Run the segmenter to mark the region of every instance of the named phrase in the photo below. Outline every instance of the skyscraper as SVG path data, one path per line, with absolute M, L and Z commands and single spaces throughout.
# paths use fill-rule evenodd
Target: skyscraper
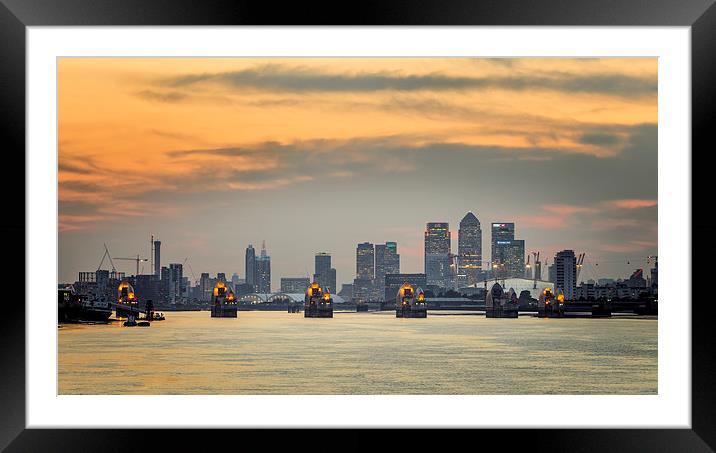
M 384 294 L 385 282 L 385 274 L 398 274 L 400 271 L 400 257 L 397 251 L 397 242 L 387 242 L 384 244 L 375 244 L 375 293 L 377 299 L 382 299 Z
M 472 212 L 468 212 L 460 222 L 458 236 L 458 276 L 465 276 L 467 285 L 474 285 L 479 279 L 482 267 L 482 234 L 480 222 Z
M 491 260 L 492 264 L 502 264 L 496 260 L 496 248 L 498 241 L 509 241 L 514 240 L 514 234 L 515 230 L 514 223 L 492 223 L 491 228 Z
M 561 290 L 563 292 L 566 300 L 573 300 L 575 295 L 576 287 L 576 273 L 577 269 L 576 264 L 576 258 L 573 250 L 564 250 L 557 253 L 554 259 L 554 278 L 555 288 L 558 294 Z
M 384 244 L 375 244 L 375 275 L 376 279 L 383 279 L 386 274 L 390 273 L 397 274 L 400 270 L 400 256 L 397 252 L 397 242 L 387 242 Z
M 386 246 L 385 244 L 375 244 L 375 278 L 377 285 L 381 285 L 384 280 L 385 271 L 384 267 Z
M 514 240 L 498 240 L 495 245 L 495 255 L 493 258 L 493 266 L 497 277 L 502 278 L 512 278 L 514 277 L 523 278 L 525 274 L 525 251 L 524 240 Z
M 372 280 L 375 278 L 375 253 L 374 244 L 367 242 L 358 244 L 356 251 L 356 278 Z
M 200 300 L 205 301 L 209 301 L 211 298 L 211 293 L 213 289 L 210 280 L 209 273 L 201 273 L 199 284 L 200 288 Z
M 450 263 L 451 241 L 449 227 L 449 223 L 436 222 L 428 223 L 424 235 L 425 270 L 427 285 L 437 285 L 441 287 L 445 287 L 449 285 L 450 269 Z
M 245 266 L 246 284 L 256 285 L 256 258 L 255 251 L 251 243 L 246 249 L 245 256 Z
M 368 242 L 357 244 L 356 253 L 356 277 L 353 283 L 353 300 L 357 302 L 365 302 L 374 299 L 375 280 L 375 249 L 373 244 Z
M 323 288 L 331 293 L 335 293 L 337 291 L 336 284 L 336 270 L 331 267 L 331 255 L 328 253 L 320 252 L 315 255 L 314 280 Z
M 154 274 L 158 280 L 160 278 L 161 272 L 160 256 L 161 242 L 161 241 L 156 240 L 158 241 L 154 241 Z
M 262 244 L 260 256 L 255 259 L 255 292 L 260 293 L 271 293 L 271 277 L 270 256 L 267 255 L 265 241 Z
M 171 303 L 177 303 L 181 302 L 186 289 L 184 285 L 185 283 L 183 277 L 183 265 L 179 263 L 172 263 L 169 267 L 169 295 Z

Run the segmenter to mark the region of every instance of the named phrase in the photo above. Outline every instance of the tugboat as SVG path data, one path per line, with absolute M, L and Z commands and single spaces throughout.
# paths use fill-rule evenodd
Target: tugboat
M 556 298 L 550 287 L 543 288 L 543 290 L 538 303 L 538 312 L 537 317 L 549 318 L 550 317 L 564 317 L 564 301 L 565 299 L 563 294 L 559 294 Z
M 139 312 L 138 305 L 138 301 L 135 295 L 133 287 L 129 283 L 128 281 L 124 280 L 118 285 L 118 291 L 116 313 L 116 318 L 128 318 L 131 313 L 133 315 Z
M 397 294 L 396 301 L 396 318 L 427 318 L 427 307 L 424 292 L 418 287 L 417 296 L 413 286 L 406 282 L 400 288 Z
M 317 282 L 314 282 L 307 288 L 304 300 L 304 318 L 333 318 L 333 301 L 329 292 L 323 290 Z
M 75 293 L 74 287 L 70 286 L 69 287 L 58 290 L 58 322 L 85 321 L 98 321 L 103 322 L 108 320 L 112 313 L 111 304 L 104 299 L 89 301 L 87 296 Z
M 211 317 L 213 318 L 217 317 L 224 318 L 237 318 L 237 306 L 234 294 L 226 285 L 224 281 L 218 281 L 213 290 L 213 297 L 211 309 Z
M 486 318 L 517 318 L 518 314 L 519 302 L 514 290 L 512 288 L 507 292 L 504 291 L 501 285 L 496 281 L 495 283 L 487 294 L 485 302 L 486 308 Z

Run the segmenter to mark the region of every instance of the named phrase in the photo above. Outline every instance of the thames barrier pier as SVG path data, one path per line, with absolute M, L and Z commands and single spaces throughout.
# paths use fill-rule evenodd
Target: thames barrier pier
M 540 296 L 538 304 L 538 312 L 537 316 L 546 318 L 551 317 L 563 317 L 565 312 L 564 303 L 565 299 L 563 293 L 556 297 L 549 287 L 545 287 Z
M 406 282 L 400 288 L 397 294 L 396 301 L 396 318 L 427 318 L 427 306 L 424 293 L 419 287 L 416 294 L 416 292 L 412 285 Z
M 307 288 L 304 300 L 304 317 L 309 318 L 333 318 L 333 300 L 329 292 L 323 290 L 317 282 L 314 282 Z
M 219 280 L 216 284 L 213 290 L 213 295 L 211 309 L 211 317 L 213 318 L 217 317 L 224 318 L 237 318 L 237 306 L 234 294 L 226 285 L 223 281 Z
M 496 282 L 495 283 L 487 294 L 485 299 L 486 313 L 486 318 L 518 318 L 519 301 L 512 287 L 508 292 L 505 292 L 500 284 Z
M 138 301 L 135 295 L 134 289 L 127 280 L 124 280 L 118 285 L 116 311 L 116 318 L 127 318 L 130 314 L 134 316 L 139 312 L 138 305 Z

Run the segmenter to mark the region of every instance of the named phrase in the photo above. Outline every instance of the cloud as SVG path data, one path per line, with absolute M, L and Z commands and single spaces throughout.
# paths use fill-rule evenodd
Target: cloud
M 90 167 L 78 165 L 70 162 L 60 162 L 58 165 L 59 172 L 66 173 L 71 173 L 85 175 L 89 175 L 93 173 L 94 169 Z
M 617 134 L 597 133 L 587 133 L 579 137 L 579 142 L 583 144 L 592 145 L 614 145 L 620 143 L 620 138 Z
M 619 243 L 609 243 L 603 244 L 598 248 L 605 252 L 622 253 L 627 253 L 640 252 L 653 249 L 657 247 L 658 243 L 655 241 L 634 240 L 632 241 L 627 241 Z
M 614 200 L 607 202 L 607 206 L 608 206 L 620 209 L 637 209 L 657 206 L 657 200 L 649 199 L 624 199 L 620 200 Z
M 590 213 L 595 211 L 595 207 L 583 206 L 578 206 L 563 204 L 558 204 L 554 205 L 543 205 L 542 208 L 544 210 L 552 213 L 564 215 L 571 215 L 579 213 Z
M 227 183 L 228 188 L 235 190 L 261 190 L 276 189 L 297 183 L 313 181 L 313 177 L 306 175 L 301 175 L 289 178 L 281 178 L 259 182 L 248 182 L 236 181 Z
M 542 90 L 576 93 L 598 94 L 631 98 L 655 95 L 657 91 L 657 82 L 655 78 L 610 73 L 598 74 L 574 74 L 562 72 L 547 72 L 542 74 L 506 75 L 477 77 L 450 75 L 441 73 L 409 74 L 393 71 L 342 73 L 329 73 L 301 66 L 289 66 L 278 64 L 268 64 L 244 70 L 213 73 L 190 74 L 164 79 L 160 84 L 176 89 L 209 82 L 216 83 L 238 90 L 254 90 L 280 92 L 371 92 L 391 90 L 401 92 L 424 91 L 451 91 L 497 89 L 517 91 Z M 152 100 L 156 100 L 157 93 L 149 91 L 145 94 Z
M 155 151 L 152 166 L 135 166 L 118 179 L 115 166 L 88 158 L 60 155 L 59 194 L 63 214 L 90 215 L 113 207 L 118 193 L 128 206 L 143 204 L 151 211 L 198 202 L 209 194 L 232 193 L 272 191 L 281 188 L 322 185 L 333 191 L 349 183 L 354 190 L 373 191 L 377 187 L 409 193 L 422 190 L 425 182 L 447 177 L 454 181 L 455 193 L 488 195 L 491 191 L 508 184 L 512 187 L 510 193 L 530 193 L 536 189 L 535 199 L 561 200 L 553 203 L 541 203 L 537 213 L 527 213 L 519 219 L 527 228 L 556 229 L 572 225 L 573 219 L 607 210 L 628 210 L 655 205 L 655 200 L 638 192 L 624 192 L 628 188 L 649 186 L 630 176 L 635 167 L 629 164 L 635 153 L 655 152 L 649 140 L 629 138 L 623 155 L 617 154 L 609 159 L 551 147 L 502 147 L 443 142 L 451 137 L 408 135 L 388 135 L 338 140 L 332 139 L 300 140 L 285 143 L 274 141 L 223 147 L 204 147 Z M 656 129 L 636 126 L 629 135 L 656 134 Z M 62 220 L 66 225 L 93 226 L 90 222 L 83 223 L 68 217 Z M 587 167 L 598 178 L 575 177 Z M 582 197 L 584 202 L 576 203 L 564 196 Z M 615 178 L 610 184 L 603 184 L 603 175 Z M 549 183 L 551 177 L 559 177 L 559 185 Z M 73 211 L 64 210 L 73 202 Z M 572 187 L 567 192 L 558 187 Z
M 136 92 L 135 95 L 145 100 L 153 102 L 168 103 L 176 103 L 185 100 L 188 96 L 182 93 L 176 91 L 164 92 L 159 92 L 151 90 L 141 90 L 143 91 Z

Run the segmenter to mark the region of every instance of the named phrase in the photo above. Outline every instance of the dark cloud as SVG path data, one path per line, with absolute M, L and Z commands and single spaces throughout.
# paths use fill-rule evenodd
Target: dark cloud
M 84 167 L 68 162 L 60 162 L 58 165 L 58 170 L 61 172 L 78 174 L 87 175 L 93 174 L 96 172 L 91 168 Z
M 159 92 L 151 90 L 143 90 L 134 94 L 137 96 L 148 101 L 164 103 L 176 103 L 184 100 L 188 97 L 184 94 L 179 92 L 174 91 L 168 92 Z
M 620 142 L 620 138 L 618 135 L 605 133 L 588 133 L 583 135 L 579 138 L 579 142 L 583 144 L 605 146 L 618 144 Z
M 239 71 L 216 73 L 192 74 L 166 79 L 163 83 L 174 88 L 190 86 L 202 82 L 214 82 L 221 83 L 236 89 L 242 89 L 296 92 L 369 92 L 389 90 L 404 91 L 430 90 L 434 91 L 487 89 L 526 90 L 543 90 L 611 95 L 625 97 L 638 97 L 656 94 L 657 82 L 655 78 L 645 78 L 619 74 L 601 74 L 577 75 L 566 73 L 552 72 L 541 75 L 530 74 L 526 75 L 481 77 L 451 76 L 438 73 L 423 75 L 407 75 L 396 72 L 367 72 L 336 74 L 320 72 L 303 67 L 289 67 L 282 65 L 272 64 Z M 150 99 L 154 97 L 155 92 L 148 92 Z
M 78 181 L 71 180 L 67 181 L 60 181 L 59 185 L 61 189 L 67 189 L 75 191 L 88 192 L 96 192 L 104 190 L 105 188 L 104 184 L 99 183 L 83 181 Z

